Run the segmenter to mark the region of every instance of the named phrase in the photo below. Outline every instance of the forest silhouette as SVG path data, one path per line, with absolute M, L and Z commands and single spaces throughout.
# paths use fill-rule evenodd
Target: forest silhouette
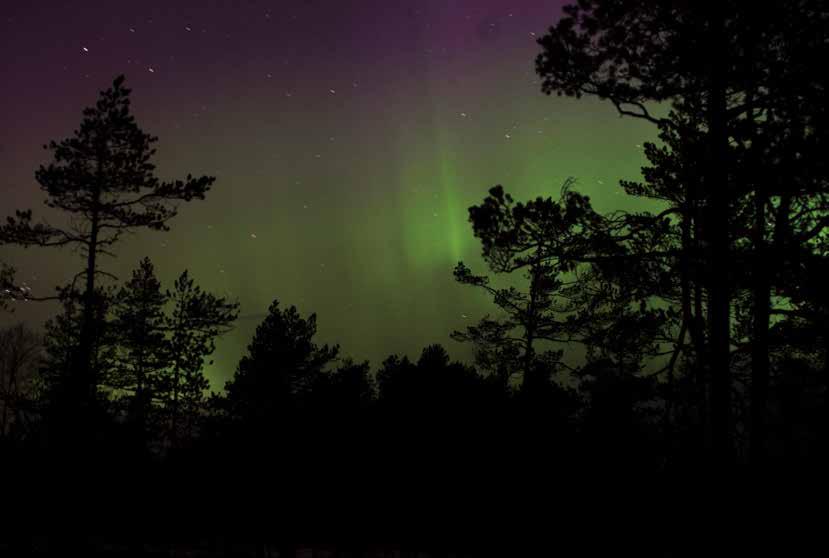
M 75 247 L 81 257 L 73 281 L 46 295 L 19 285 L 11 262 L 2 262 L 0 311 L 11 311 L 20 300 L 59 301 L 61 310 L 39 331 L 19 323 L 0 332 L 0 449 L 10 489 L 36 511 L 35 536 L 23 528 L 0 543 L 8 555 L 91 555 L 300 556 L 416 556 L 524 555 L 504 532 L 514 523 L 530 528 L 531 507 L 576 493 L 661 479 L 675 491 L 691 479 L 790 478 L 826 469 L 829 438 L 829 187 L 826 152 L 829 13 L 818 0 L 788 0 L 774 4 L 579 0 L 540 40 L 536 68 L 544 94 L 599 98 L 625 118 L 646 120 L 658 130 L 659 143 L 646 143 L 641 182 L 621 181 L 627 195 L 659 201 L 661 212 L 597 212 L 571 179 L 552 196 L 519 201 L 497 184 L 468 213 L 471 233 L 479 242 L 487 269 L 475 270 L 458 261 L 453 278 L 492 297 L 492 311 L 461 332 L 434 332 L 474 346 L 474 363 L 455 362 L 440 343 L 425 347 L 416 361 L 394 353 L 376 366 L 341 355 L 339 347 L 316 343 L 316 314 L 304 316 L 288 301 L 274 299 L 223 391 L 211 393 L 204 373 L 219 337 L 233 328 L 240 304 L 204 290 L 185 269 L 172 285 L 162 285 L 149 258 L 138 261 L 130 279 L 119 283 L 104 266 L 125 233 L 167 229 L 178 213 L 222 182 L 208 175 L 163 182 L 154 175 L 155 138 L 142 130 L 130 112 L 130 91 L 120 75 L 84 115 L 71 137 L 44 145 L 52 160 L 34 173 L 50 208 L 72 218 L 64 229 L 19 209 L 0 226 L 0 243 L 41 249 Z M 541 555 L 563 547 L 599 549 L 621 541 L 559 539 Z M 691 555 L 694 542 L 654 542 L 653 555 Z M 591 506 L 582 500 L 556 528 L 574 524 Z M 519 278 L 509 288 L 495 286 L 501 276 Z M 94 501 L 93 510 L 79 514 L 74 504 Z M 566 357 L 575 347 L 583 356 L 577 363 Z M 640 485 L 636 499 L 655 497 Z

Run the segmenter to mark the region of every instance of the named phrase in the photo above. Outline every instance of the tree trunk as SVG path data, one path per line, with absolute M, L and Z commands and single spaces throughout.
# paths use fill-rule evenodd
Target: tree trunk
M 525 323 L 525 340 L 524 369 L 523 387 L 527 387 L 529 377 L 533 372 L 535 331 L 537 322 L 535 314 L 536 296 L 540 281 L 540 272 L 538 266 L 541 259 L 536 259 L 534 265 L 531 269 L 530 299 L 528 305 L 527 317 Z
M 73 432 L 77 436 L 92 425 L 87 422 L 91 417 L 97 382 L 92 369 L 92 356 L 96 333 L 96 325 L 95 276 L 99 229 L 99 207 L 100 203 L 103 161 L 99 155 L 97 165 L 96 182 L 91 206 L 91 225 L 87 247 L 87 260 L 85 288 L 83 298 L 83 311 L 78 343 L 69 380 L 70 386 L 67 404 L 71 410 L 77 409 L 76 419 L 80 422 L 79 427 L 82 432 Z
M 728 151 L 728 138 L 726 126 L 726 66 L 724 58 L 727 52 L 724 19 L 719 6 L 710 3 L 711 38 L 709 58 L 710 70 L 707 115 L 709 150 L 706 187 L 709 203 L 706 235 L 709 251 L 708 291 L 709 295 L 709 363 L 711 378 L 711 413 L 713 457 L 717 466 L 727 466 L 732 460 L 731 424 L 730 333 L 730 292 L 731 276 L 729 221 L 729 180 L 727 164 Z
M 822 434 L 823 438 L 821 443 L 824 453 L 829 445 L 829 356 L 829 322 L 823 322 L 823 343 L 824 341 L 823 354 L 824 359 L 823 366 L 823 379 L 824 383 L 823 406 Z M 825 452 L 823 458 L 829 457 Z
M 698 206 L 695 210 L 694 225 L 694 252 L 696 260 L 696 279 L 694 283 L 694 298 L 693 329 L 695 348 L 697 357 L 694 363 L 695 384 L 697 391 L 697 414 L 699 429 L 699 437 L 700 451 L 710 447 L 710 403 L 708 391 L 709 385 L 707 354 L 707 342 L 705 338 L 706 321 L 704 317 L 703 282 L 703 268 L 704 264 L 702 259 L 703 241 L 703 220 Z M 697 205 L 701 198 L 697 197 Z
M 757 192 L 755 198 L 755 236 L 754 291 L 753 295 L 754 303 L 752 357 L 751 408 L 750 458 L 753 464 L 762 464 L 765 459 L 767 434 L 766 417 L 769 383 L 769 333 L 770 311 L 770 287 L 765 236 L 766 217 L 765 212 L 765 197 Z

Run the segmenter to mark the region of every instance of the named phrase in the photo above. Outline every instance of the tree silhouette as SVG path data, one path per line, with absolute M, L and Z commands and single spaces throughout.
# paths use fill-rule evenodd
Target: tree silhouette
M 458 362 L 450 362 L 450 358 L 443 345 L 433 344 L 424 348 L 417 362 L 413 363 L 405 356 L 392 355 L 386 358 L 377 373 L 378 397 L 381 403 L 391 410 L 411 416 L 417 415 L 422 418 L 425 414 L 448 413 L 463 413 L 480 401 L 482 379 L 473 368 Z
M 726 161 L 727 137 L 725 122 L 728 109 L 726 100 L 727 46 L 724 14 L 721 8 L 696 7 L 685 3 L 652 3 L 647 10 L 633 4 L 592 0 L 564 7 L 565 16 L 538 41 L 544 51 L 537 59 L 537 71 L 542 78 L 542 90 L 570 96 L 594 95 L 612 102 L 620 114 L 641 118 L 658 124 L 664 121 L 651 115 L 646 106 L 647 101 L 698 99 L 700 90 L 706 92 L 705 104 L 706 124 L 708 130 L 703 198 L 706 204 L 705 214 L 709 265 L 721 275 L 709 274 L 709 357 L 713 375 L 714 396 L 713 414 L 715 445 L 722 460 L 730 460 L 730 403 L 729 322 L 730 308 L 728 283 L 721 278 L 730 270 L 728 222 L 729 186 Z
M 400 497 L 417 497 L 406 490 L 453 490 L 465 483 L 483 482 L 477 468 L 481 462 L 488 462 L 488 470 L 495 470 L 506 456 L 506 448 L 502 445 L 511 426 L 507 418 L 508 391 L 495 377 L 485 378 L 468 365 L 452 361 L 442 345 L 429 345 L 423 349 L 415 364 L 404 356 L 392 355 L 385 359 L 377 373 L 378 399 L 375 427 L 378 437 L 374 445 L 382 449 L 378 457 L 387 464 L 378 473 L 384 483 L 389 483 L 401 490 Z
M 368 361 L 357 363 L 350 359 L 346 359 L 333 371 L 318 375 L 312 386 L 311 390 L 315 405 L 323 409 L 333 417 L 348 418 L 344 415 L 372 406 L 375 398 L 375 382 L 370 373 L 370 366 Z
M 0 262 L 0 311 L 8 310 L 10 306 L 8 302 L 15 300 L 17 287 L 14 283 L 15 269 L 4 262 Z
M 167 323 L 164 308 L 168 299 L 155 275 L 153 266 L 149 258 L 143 258 L 127 283 L 121 287 L 114 299 L 113 310 L 113 326 L 118 333 L 118 351 L 111 376 L 113 380 L 112 388 L 126 393 L 128 422 L 143 436 L 147 426 L 146 421 L 163 371 L 170 366 L 169 344 L 165 334 Z
M 807 376 L 814 378 L 798 388 L 820 395 L 822 399 L 821 412 L 813 414 L 809 426 L 821 434 L 823 444 L 829 436 L 826 419 L 829 415 L 829 300 L 825 286 L 825 279 L 829 274 L 829 264 L 827 260 L 826 241 L 824 237 L 818 247 L 814 247 L 795 257 L 798 261 L 795 272 L 798 280 L 792 281 L 792 272 L 784 272 L 781 286 L 778 291 L 786 295 L 787 305 L 780 304 L 770 310 L 778 318 L 771 331 L 773 358 L 783 370 L 794 369 L 802 379 Z M 796 379 L 783 378 L 779 381 L 787 390 L 798 384 Z M 810 408 L 814 406 L 794 403 L 788 406 L 790 416 L 796 407 Z M 793 401 L 793 393 L 788 391 L 787 401 Z M 812 397 L 804 392 L 803 397 Z
M 108 319 L 109 303 L 112 299 L 111 289 L 98 288 L 94 300 L 96 304 L 94 315 L 98 333 L 91 348 L 90 366 L 96 380 L 90 412 L 78 417 L 71 417 L 78 403 L 73 400 L 76 388 L 72 371 L 73 364 L 80 338 L 80 333 L 83 317 L 77 292 L 73 297 L 70 286 L 61 290 L 62 312 L 45 322 L 43 341 L 44 356 L 38 374 L 39 401 L 45 421 L 44 426 L 56 445 L 73 442 L 78 444 L 79 448 L 85 447 L 83 441 L 93 441 L 88 438 L 98 436 L 108 411 L 106 402 L 110 392 L 111 374 L 116 356 L 117 336 Z
M 315 471 L 315 476 L 328 484 L 327 491 L 342 490 L 347 482 L 355 482 L 368 474 L 366 470 L 361 470 L 364 459 L 376 450 L 373 446 L 376 442 L 371 434 L 375 427 L 375 384 L 368 361 L 358 363 L 347 357 L 334 370 L 318 374 L 311 387 L 308 397 L 308 407 L 302 421 L 293 423 L 293 427 L 304 440 L 299 440 L 305 454 L 313 456 L 309 465 L 325 463 L 333 456 L 337 463 L 337 473 L 333 474 L 321 468 Z
M 655 382 L 653 377 L 639 377 L 627 373 L 610 360 L 595 359 L 579 369 L 576 374 L 580 381 L 579 388 L 587 403 L 582 416 L 582 441 L 594 462 L 592 466 L 611 458 L 618 468 L 632 472 L 657 469 L 658 464 L 654 461 L 660 450 L 654 426 L 657 415 L 656 409 L 651 405 L 654 398 Z
M 731 305 L 736 267 L 731 256 L 738 232 L 731 220 L 739 199 L 753 192 L 754 249 L 753 298 L 753 416 L 756 451 L 762 443 L 764 403 L 768 373 L 768 334 L 769 278 L 764 261 L 767 200 L 775 195 L 773 183 L 754 164 L 769 159 L 768 140 L 775 135 L 760 132 L 780 116 L 803 129 L 825 117 L 825 108 L 815 111 L 826 77 L 808 69 L 808 47 L 823 53 L 826 18 L 820 2 L 794 1 L 750 10 L 738 2 L 698 5 L 690 2 L 648 3 L 647 10 L 637 3 L 590 0 L 565 7 L 565 16 L 539 42 L 543 49 L 536 64 L 544 92 L 574 96 L 593 95 L 612 102 L 620 114 L 640 118 L 662 125 L 670 125 L 670 119 L 652 115 L 645 104 L 651 101 L 669 101 L 679 113 L 696 115 L 701 150 L 700 187 L 694 201 L 699 207 L 701 247 L 706 257 L 707 333 L 705 358 L 711 371 L 713 443 L 720 460 L 730 461 L 731 355 Z
M 174 306 L 166 327 L 168 332 L 167 351 L 168 367 L 162 370 L 159 375 L 156 396 L 162 403 L 163 410 L 169 422 L 167 434 L 169 443 L 175 448 L 183 435 L 191 436 L 203 404 L 209 383 L 203 372 L 204 360 L 215 351 L 215 337 L 230 330 L 238 314 L 238 304 L 204 291 L 198 286 L 185 270 L 176 281 L 172 291 L 167 290 L 165 296 Z
M 670 357 L 660 372 L 665 372 L 665 418 L 669 421 L 676 410 L 696 423 L 696 438 L 703 448 L 706 443 L 709 399 L 708 395 L 709 381 L 704 360 L 707 344 L 705 302 L 706 267 L 703 248 L 704 243 L 702 207 L 700 202 L 703 169 L 696 163 L 704 157 L 705 144 L 699 116 L 674 110 L 659 126 L 661 145 L 645 141 L 644 152 L 651 166 L 642 168 L 643 182 L 621 180 L 620 185 L 628 194 L 655 200 L 667 206 L 657 214 L 642 212 L 622 215 L 628 231 L 637 231 L 628 242 L 630 256 L 619 265 L 612 261 L 603 262 L 597 267 L 601 274 L 622 287 L 640 300 L 654 299 L 665 311 L 662 317 L 662 330 L 653 339 L 671 348 Z M 651 326 L 658 325 L 646 315 L 640 315 Z M 676 374 L 681 371 L 691 376 L 675 380 Z M 642 328 L 627 328 L 628 333 L 641 332 Z M 685 400 L 677 401 L 680 388 Z M 685 406 L 682 410 L 675 408 L 678 403 Z
M 39 168 L 34 176 L 47 196 L 46 205 L 65 212 L 72 217 L 71 225 L 65 228 L 34 222 L 31 210 L 19 211 L 0 228 L 0 240 L 25 246 L 76 246 L 85 256 L 84 270 L 77 275 L 85 277 L 79 336 L 73 363 L 73 392 L 70 399 L 81 405 L 88 403 L 97 381 L 90 363 L 93 345 L 98 334 L 95 316 L 98 276 L 111 276 L 100 268 L 99 256 L 112 254 L 111 247 L 127 232 L 141 228 L 168 230 L 167 222 L 178 213 L 172 202 L 202 199 L 215 179 L 207 176 L 161 183 L 154 175 L 155 166 L 150 162 L 155 152 L 151 145 L 158 139 L 141 131 L 130 112 L 130 90 L 124 87 L 124 75 L 116 78 L 110 88 L 102 92 L 95 106 L 84 110 L 81 124 L 71 137 L 58 142 L 52 141 L 44 147 L 53 153 L 54 162 Z
M 31 418 L 37 369 L 41 356 L 42 344 L 39 335 L 20 323 L 0 330 L 0 407 L 0 437 L 5 438 L 12 435 L 14 430 L 21 432 L 26 425 L 27 419 Z
M 242 357 L 233 378 L 226 383 L 226 405 L 232 419 L 241 423 L 252 437 L 274 429 L 282 420 L 283 426 L 287 426 L 297 411 L 307 407 L 312 388 L 326 368 L 336 360 L 340 346 L 317 346 L 312 339 L 316 333 L 316 314 L 311 314 L 307 319 L 301 317 L 295 306 L 280 310 L 278 300 L 274 300 L 270 306 L 267 315 L 257 328 L 246 355 Z
M 565 343 L 571 341 L 575 323 L 565 317 L 578 309 L 572 303 L 565 275 L 574 272 L 581 259 L 592 252 L 601 218 L 591 209 L 588 198 L 569 190 L 572 180 L 563 186 L 561 203 L 541 198 L 525 203 L 515 203 L 500 185 L 492 188 L 482 205 L 470 208 L 469 213 L 475 235 L 481 240 L 484 258 L 495 273 L 511 273 L 524 270 L 529 283 L 528 292 L 522 292 L 513 287 L 499 289 L 490 285 L 487 277 L 474 275 L 461 261 L 453 272 L 457 281 L 483 289 L 492 295 L 494 302 L 508 317 L 504 320 L 483 319 L 480 324 L 467 328 L 467 332 L 453 332 L 453 338 L 460 341 L 472 341 L 478 348 L 477 362 L 505 377 L 518 373 L 527 374 L 540 362 L 551 370 L 556 370 L 562 351 L 537 351 L 538 343 Z

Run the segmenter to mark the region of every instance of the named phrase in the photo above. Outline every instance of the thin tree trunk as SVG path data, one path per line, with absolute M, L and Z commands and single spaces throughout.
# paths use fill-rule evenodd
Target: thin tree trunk
M 91 425 L 87 422 L 91 417 L 92 406 L 94 402 L 96 383 L 92 363 L 93 346 L 96 333 L 95 322 L 97 318 L 95 310 L 95 276 L 99 229 L 99 209 L 103 162 L 99 155 L 97 163 L 96 185 L 94 190 L 91 211 L 91 224 L 89 240 L 87 244 L 87 259 L 85 289 L 83 297 L 83 310 L 78 345 L 75 351 L 69 384 L 69 399 L 66 403 L 70 409 L 78 409 L 75 419 L 80 421 L 72 434 L 91 434 L 87 431 Z
M 751 414 L 750 458 L 753 463 L 760 464 L 765 460 L 767 431 L 766 418 L 769 384 L 769 333 L 770 311 L 770 283 L 768 270 L 765 234 L 766 219 L 765 210 L 765 196 L 757 193 L 755 197 L 755 228 L 754 303 L 754 313 L 752 355 Z
M 823 437 L 822 444 L 823 448 L 827 447 L 829 440 L 829 322 L 823 322 L 823 330 L 824 334 L 823 338 L 824 346 L 823 357 L 824 355 L 823 370 L 824 391 L 823 406 L 823 410 L 822 433 Z
M 12 387 L 15 370 L 9 364 L 9 370 L 6 371 L 9 375 L 8 385 L 4 387 L 4 392 L 2 395 L 3 400 L 2 402 L 3 406 L 2 425 L 0 425 L 0 433 L 4 438 L 7 434 L 9 400 L 12 396 Z
M 708 375 L 707 346 L 705 337 L 706 323 L 704 316 L 703 289 L 703 264 L 701 256 L 702 248 L 702 233 L 703 227 L 702 218 L 698 206 L 695 210 L 694 225 L 694 250 L 696 265 L 696 279 L 694 283 L 694 290 L 693 335 L 697 357 L 694 363 L 695 384 L 697 389 L 697 408 L 700 449 L 707 449 L 710 445 L 710 415 L 708 391 L 709 387 Z
M 730 290 L 731 276 L 729 221 L 729 179 L 727 165 L 728 136 L 726 126 L 726 67 L 725 60 L 726 52 L 725 23 L 720 6 L 710 3 L 710 14 L 711 34 L 709 60 L 711 67 L 707 114 L 710 154 L 707 171 L 708 224 L 706 234 L 709 250 L 709 357 L 712 394 L 712 441 L 715 465 L 726 466 L 732 461 L 731 421 L 730 336 Z
M 528 306 L 527 319 L 525 323 L 525 344 L 524 367 L 524 376 L 523 383 L 526 387 L 528 378 L 532 373 L 534 354 L 534 343 L 536 320 L 535 313 L 536 311 L 535 306 L 537 290 L 539 287 L 539 273 L 538 266 L 541 259 L 536 259 L 535 264 L 531 270 L 532 275 L 530 289 L 530 298 Z
M 179 406 L 179 400 L 178 402 L 181 371 L 181 353 L 183 349 L 179 346 L 175 361 L 172 386 L 172 403 L 171 426 L 171 446 L 176 447 L 178 443 Z M 177 321 L 177 331 L 181 331 L 184 326 L 180 315 Z
M 700 362 L 701 357 L 704 353 L 704 334 L 701 325 L 702 299 L 699 283 L 699 268 L 700 264 L 698 255 L 699 221 L 697 213 L 697 196 L 695 192 L 697 186 L 687 188 L 688 194 L 681 224 L 682 242 L 680 269 L 681 304 L 683 326 L 689 333 L 697 357 L 693 363 L 693 377 L 696 390 L 694 394 L 693 403 L 696 407 L 699 432 L 699 439 L 701 446 L 705 448 L 705 426 L 706 408 L 704 368 Z M 691 278 L 691 271 L 693 265 L 696 279 L 692 287 Z M 692 236 L 692 226 L 694 231 Z
M 178 422 L 178 393 L 179 371 L 179 367 L 177 363 L 176 365 L 173 378 L 173 397 L 171 419 L 171 447 L 175 448 L 178 442 L 177 430 Z

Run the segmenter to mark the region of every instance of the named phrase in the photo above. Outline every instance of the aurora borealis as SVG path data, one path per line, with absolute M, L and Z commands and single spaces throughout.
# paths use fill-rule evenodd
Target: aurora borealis
M 601 211 L 635 208 L 644 203 L 624 196 L 617 180 L 639 178 L 644 159 L 640 145 L 656 135 L 650 124 L 619 118 L 610 104 L 544 96 L 534 75 L 535 40 L 558 18 L 562 2 L 541 0 L 309 1 L 153 1 L 118 3 L 96 0 L 77 2 L 8 2 L 0 16 L 1 70 L 5 87 L 0 88 L 0 160 L 3 216 L 31 207 L 37 217 L 60 223 L 60 216 L 46 209 L 33 171 L 49 157 L 42 144 L 69 136 L 81 121 L 81 112 L 119 74 L 125 74 L 139 126 L 159 137 L 157 163 L 161 179 L 206 174 L 218 177 L 206 200 L 182 205 L 169 233 L 140 232 L 117 246 L 118 259 L 104 261 L 103 268 L 125 279 L 143 256 L 150 256 L 166 288 L 186 268 L 203 288 L 239 298 L 242 315 L 235 330 L 220 340 L 209 375 L 217 390 L 230 374 L 272 299 L 318 314 L 319 342 L 340 344 L 344 354 L 377 365 L 391 353 L 417 355 L 424 345 L 441 342 L 455 358 L 468 359 L 471 350 L 450 340 L 449 333 L 494 310 L 486 297 L 453 281 L 452 269 L 460 259 L 475 271 L 484 271 L 466 209 L 482 200 L 490 186 L 501 183 L 516 199 L 556 195 L 565 178 L 572 175 Z M 0 258 L 18 268 L 18 277 L 39 294 L 50 294 L 81 269 L 79 256 L 69 251 L 1 247 Z M 0 316 L 3 324 L 22 319 L 37 327 L 57 309 L 51 303 L 17 302 L 15 314 Z

